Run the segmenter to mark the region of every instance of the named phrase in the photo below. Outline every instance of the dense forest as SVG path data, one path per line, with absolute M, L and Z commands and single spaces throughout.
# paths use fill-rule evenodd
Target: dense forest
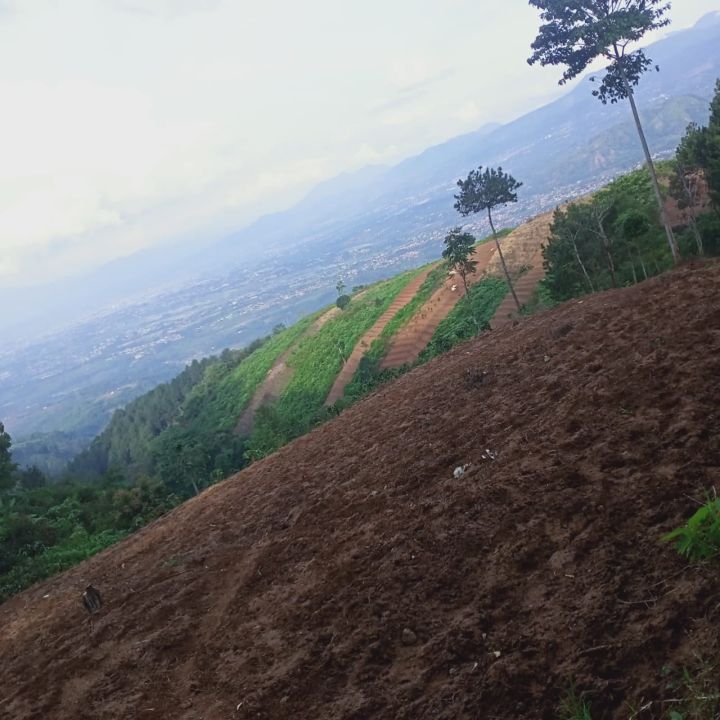
M 319 323 L 327 308 L 240 350 L 226 350 L 220 355 L 191 363 L 176 379 L 159 386 L 115 413 L 107 429 L 73 460 L 60 480 L 52 483 L 36 466 L 20 468 L 13 462 L 11 439 L 0 423 L 0 602 L 35 581 L 62 570 L 122 538 L 198 492 L 313 428 L 384 382 L 409 369 L 378 370 L 390 338 L 407 322 L 444 280 L 446 265 L 431 270 L 415 297 L 396 316 L 367 351 L 342 400 L 329 409 L 323 403 L 337 373 L 354 346 L 420 268 L 346 296 L 342 293 L 331 321 Z M 527 313 L 587 293 L 634 284 L 673 267 L 673 256 L 665 238 L 647 169 L 622 176 L 592 196 L 556 210 L 549 241 L 542 251 L 546 273 L 534 300 L 522 310 Z M 690 125 L 674 159 L 657 168 L 670 203 L 679 253 L 683 259 L 720 254 L 720 85 L 718 81 L 707 126 Z M 468 296 L 443 320 L 417 363 L 423 362 L 486 329 L 489 319 L 508 289 L 505 279 L 489 277 L 471 287 Z M 293 377 L 275 402 L 260 407 L 248 436 L 236 433 L 237 420 L 274 363 L 287 354 Z

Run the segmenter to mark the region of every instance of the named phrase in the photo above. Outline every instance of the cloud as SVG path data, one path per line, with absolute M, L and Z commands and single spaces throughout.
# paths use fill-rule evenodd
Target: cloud
M 169 18 L 197 12 L 207 12 L 216 10 L 223 4 L 223 0 L 109 0 L 110 5 L 118 10 L 134 14 Z

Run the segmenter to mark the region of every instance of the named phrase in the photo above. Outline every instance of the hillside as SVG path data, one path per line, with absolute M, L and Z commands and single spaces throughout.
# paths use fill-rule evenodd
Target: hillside
M 355 718 L 554 718 L 571 684 L 589 696 L 593 718 L 663 718 L 684 712 L 688 699 L 718 695 L 720 580 L 716 563 L 691 565 L 658 539 L 693 513 L 705 493 L 720 485 L 717 399 L 720 395 L 720 264 L 712 262 L 668 273 L 634 287 L 587 296 L 481 337 L 409 373 L 353 407 L 338 418 L 187 503 L 113 548 L 0 606 L 0 708 L 13 719 L 208 718 Z M 90 623 L 79 601 L 88 581 L 101 589 L 106 606 Z M 468 471 L 455 480 L 452 469 L 465 463 Z
M 556 101 L 501 126 L 488 126 L 433 147 L 392 167 L 373 167 L 327 181 L 294 207 L 263 218 L 228 237 L 193 237 L 191 246 L 161 246 L 52 287 L 0 290 L 0 302 L 14 311 L 0 317 L 3 345 L 0 349 L 0 416 L 18 441 L 33 433 L 60 430 L 87 438 L 102 430 L 114 410 L 178 373 L 188 361 L 266 336 L 277 323 L 289 324 L 333 301 L 334 282 L 341 276 L 349 286 L 368 283 L 437 258 L 442 235 L 457 222 L 452 199 L 456 180 L 478 165 L 502 165 L 524 183 L 517 207 L 507 209 L 500 222 L 512 226 L 562 201 L 595 188 L 642 162 L 642 153 L 627 105 L 603 107 L 591 94 L 591 85 L 584 80 Z M 652 152 L 669 157 L 690 121 L 705 123 L 714 80 L 720 75 L 720 19 L 715 14 L 693 28 L 673 33 L 647 49 L 662 71 L 644 76 L 637 95 Z M 471 232 L 486 233 L 483 220 L 471 223 Z

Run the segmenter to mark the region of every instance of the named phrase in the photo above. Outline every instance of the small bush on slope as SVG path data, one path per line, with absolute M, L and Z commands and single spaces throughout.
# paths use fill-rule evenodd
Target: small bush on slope
M 675 542 L 678 552 L 692 561 L 707 559 L 720 555 L 720 498 L 715 498 L 704 505 L 689 519 L 685 525 L 672 531 L 662 538 L 665 542 Z

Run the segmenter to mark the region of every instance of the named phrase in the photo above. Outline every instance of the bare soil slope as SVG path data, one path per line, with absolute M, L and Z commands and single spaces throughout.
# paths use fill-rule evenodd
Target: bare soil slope
M 514 279 L 514 289 L 519 302 L 523 306 L 530 301 L 539 283 L 545 276 L 542 253 L 542 247 L 549 239 L 554 212 L 548 212 L 536 217 L 514 230 L 503 242 L 503 252 L 511 274 Z M 499 306 L 490 322 L 491 328 L 495 330 L 513 321 L 518 315 L 513 295 L 509 292 Z M 502 270 L 498 257 L 491 265 L 489 271 L 501 276 Z M 521 270 L 525 271 L 519 277 L 515 276 Z
M 380 369 L 394 368 L 413 363 L 430 341 L 436 329 L 464 295 L 464 289 L 460 276 L 453 276 L 446 279 L 442 286 L 435 291 L 423 306 L 391 340 L 387 354 L 380 363 Z M 475 272 L 466 276 L 469 286 L 485 277 L 487 267 L 495 252 L 495 245 L 491 241 L 478 246 L 472 257 L 478 263 Z
M 557 718 L 557 703 L 571 680 L 593 693 L 593 720 L 627 718 L 643 705 L 652 704 L 634 718 L 665 717 L 672 706 L 659 701 L 678 696 L 662 673 L 663 666 L 692 664 L 692 651 L 719 658 L 720 576 L 717 564 L 690 566 L 657 538 L 686 519 L 706 490 L 720 485 L 720 265 L 712 264 L 667 275 L 636 287 L 583 299 L 485 335 L 417 369 L 349 409 L 342 416 L 196 498 L 114 548 L 0 606 L 0 716 L 14 720 L 139 718 L 304 720 L 353 719 Z M 106 605 L 90 625 L 80 604 L 81 591 L 90 580 L 102 591 Z M 453 479 L 454 467 L 471 463 L 463 477 Z

